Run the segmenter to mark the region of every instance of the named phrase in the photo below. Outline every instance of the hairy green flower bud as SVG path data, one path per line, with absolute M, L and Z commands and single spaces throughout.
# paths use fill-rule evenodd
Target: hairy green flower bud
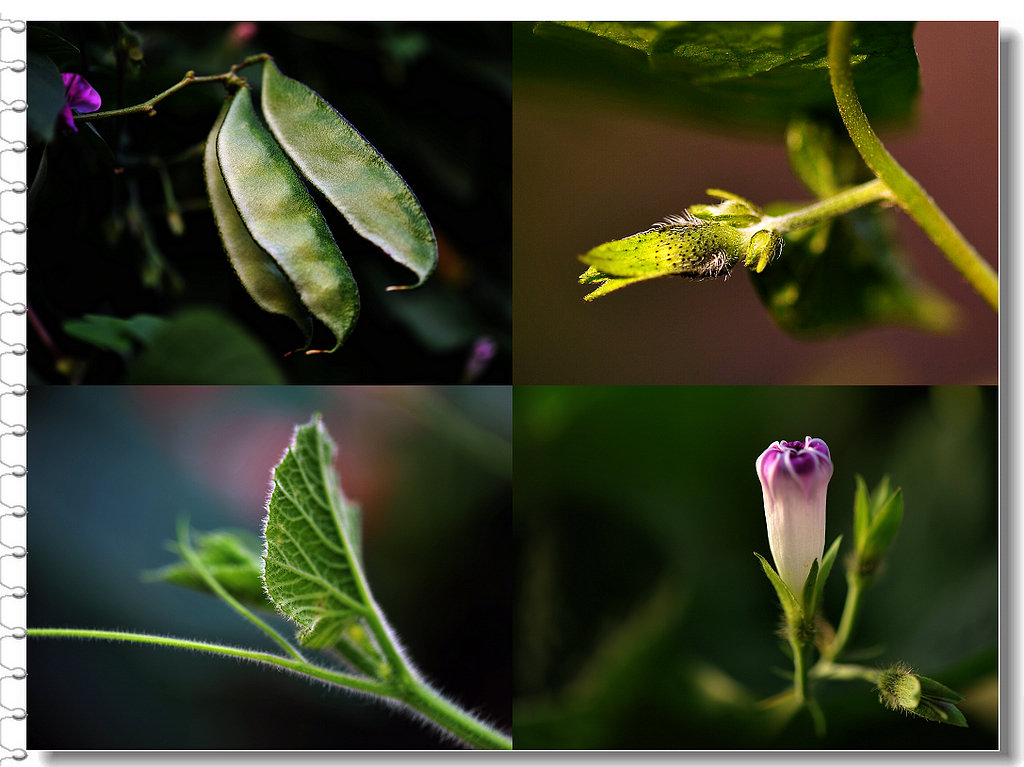
M 907 710 L 911 711 L 917 708 L 921 700 L 921 683 L 917 676 L 908 668 L 900 664 L 881 672 L 877 685 L 879 692 L 879 699 L 882 704 L 893 710 Z
M 580 284 L 602 283 L 596 290 L 586 296 L 584 300 L 591 300 L 624 285 L 643 280 L 672 275 L 677 275 L 699 280 L 727 275 L 744 254 L 744 239 L 741 232 L 728 224 L 702 220 L 685 212 L 682 216 L 673 216 L 649 229 L 626 238 L 603 244 L 580 256 L 580 260 L 590 267 L 580 278 Z
M 968 726 L 966 720 L 955 704 L 963 700 L 963 696 L 935 680 L 915 674 L 909 667 L 902 663 L 898 663 L 879 674 L 877 685 L 880 703 L 894 710 L 898 710 L 937 722 L 964 727 Z

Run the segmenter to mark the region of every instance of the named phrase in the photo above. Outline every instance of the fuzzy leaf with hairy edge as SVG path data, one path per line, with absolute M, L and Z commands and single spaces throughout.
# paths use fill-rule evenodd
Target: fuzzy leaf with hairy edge
M 303 645 L 318 648 L 334 645 L 349 628 L 372 610 L 362 573 L 360 546 L 360 509 L 343 495 L 334 465 L 336 448 L 317 414 L 308 424 L 297 428 L 291 444 L 273 473 L 273 485 L 264 532 L 265 542 L 263 579 L 267 593 L 278 609 L 301 626 L 298 638 Z

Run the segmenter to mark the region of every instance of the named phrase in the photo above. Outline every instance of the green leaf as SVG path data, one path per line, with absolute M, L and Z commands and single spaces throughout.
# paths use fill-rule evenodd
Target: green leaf
M 572 87 L 599 90 L 605 99 L 616 96 L 649 111 L 682 113 L 744 129 L 777 132 L 795 113 L 822 114 L 838 119 L 827 71 L 827 22 L 544 22 L 533 26 L 533 41 L 517 27 L 517 76 L 540 75 L 566 80 Z M 908 120 L 913 114 L 914 102 L 919 91 L 918 65 L 913 40 L 913 22 L 857 23 L 852 49 L 855 79 L 865 110 L 873 122 Z
M 926 700 L 923 699 L 916 709 L 908 709 L 909 713 L 934 721 L 960 727 L 968 727 L 966 719 L 961 711 L 950 702 Z
M 29 51 L 27 58 L 27 84 L 26 101 L 32 106 L 27 111 L 27 126 L 29 131 L 45 141 L 53 140 L 57 119 L 65 103 L 65 88 L 60 74 L 54 62 L 47 56 Z
M 254 240 L 240 217 L 228 191 L 217 160 L 217 139 L 231 103 L 230 99 L 224 105 L 207 139 L 204 154 L 204 171 L 209 198 L 223 245 L 236 274 L 251 297 L 264 310 L 291 318 L 299 327 L 305 338 L 304 348 L 308 348 L 312 337 L 312 329 L 308 314 L 293 286 L 269 253 Z
M 206 308 L 187 309 L 171 317 L 162 331 L 154 335 L 148 347 L 137 356 L 131 366 L 127 382 L 133 384 L 161 384 L 242 385 L 280 384 L 285 382 L 276 362 L 249 332 L 224 312 Z
M 874 562 L 882 557 L 892 542 L 901 524 L 903 512 L 903 502 L 901 490 L 897 490 L 881 507 L 876 509 L 862 549 L 859 553 L 861 559 L 867 562 Z
M 812 563 L 804 583 L 801 596 L 801 606 L 805 615 L 812 616 L 815 614 L 815 603 L 817 591 L 817 583 L 819 572 L 819 562 L 816 558 Z
M 272 610 L 272 606 L 263 588 L 261 576 L 262 564 L 259 538 L 245 531 L 216 530 L 210 533 L 195 533 L 195 551 L 202 562 L 213 576 L 228 592 L 242 603 L 251 607 Z M 185 560 L 144 574 L 144 579 L 151 582 L 165 582 L 208 593 L 213 593 L 198 571 Z M 180 551 L 175 543 L 173 551 Z
M 793 171 L 809 190 L 819 198 L 830 197 L 841 191 L 843 187 L 862 177 L 866 169 L 856 149 L 845 133 L 841 133 L 834 124 L 811 119 L 804 115 L 798 115 L 791 120 L 786 129 L 786 141 L 787 155 Z
M 822 557 L 821 564 L 817 571 L 812 600 L 811 600 L 807 614 L 813 617 L 817 612 L 822 600 L 824 589 L 838 553 L 843 536 L 839 535 Z
M 137 344 L 149 345 L 168 325 L 168 320 L 153 315 L 139 314 L 127 319 L 123 319 L 104 315 L 86 314 L 81 319 L 64 321 L 63 326 L 64 332 L 73 337 L 101 348 L 110 350 L 126 356 L 133 352 Z
M 891 492 L 890 493 L 891 478 L 885 474 L 871 495 L 872 519 L 877 510 L 890 498 Z
M 856 486 L 854 504 L 854 530 L 855 544 L 858 551 L 862 550 L 866 540 L 867 532 L 870 526 L 872 514 L 872 506 L 865 481 L 859 474 L 855 476 Z
M 80 49 L 60 35 L 47 28 L 34 24 L 29 24 L 27 30 L 28 39 L 27 44 L 29 52 L 39 54 L 50 58 L 59 69 L 74 71 L 74 66 L 82 61 Z
M 783 256 L 761 274 L 751 274 L 756 292 L 779 326 L 794 336 L 815 338 L 849 332 L 874 325 L 903 325 L 933 332 L 946 332 L 953 327 L 957 308 L 910 273 L 905 265 L 906 258 L 897 245 L 895 225 L 891 212 L 878 206 L 863 208 L 804 231 L 787 234 Z M 787 149 L 791 165 L 807 187 L 819 197 L 828 197 L 866 177 L 867 171 L 848 138 L 826 122 L 797 115 L 787 127 Z M 771 214 L 788 212 L 791 206 L 779 204 L 768 207 Z
M 803 615 L 801 604 L 790 589 L 764 557 L 754 552 L 755 556 L 758 558 L 767 577 L 775 589 L 790 625 L 797 625 L 802 621 Z
M 334 466 L 336 447 L 324 428 L 318 415 L 310 423 L 298 428 L 284 457 L 274 470 L 273 485 L 264 532 L 266 543 L 264 577 L 266 591 L 279 610 L 300 625 L 299 640 L 303 645 L 320 648 L 336 644 L 347 630 L 372 610 L 361 569 L 359 508 L 343 495 Z
M 824 238 L 815 238 L 821 227 L 787 235 L 783 256 L 761 273 L 749 273 L 755 290 L 776 323 L 789 334 L 803 338 L 819 338 L 837 335 L 872 326 L 905 326 L 933 332 L 948 332 L 955 324 L 956 308 L 949 301 L 909 273 L 905 266 L 905 257 L 894 242 L 895 224 L 889 211 L 870 208 L 856 210 L 830 222 Z M 770 207 L 768 212 L 774 215 L 782 210 Z
M 396 261 L 412 270 L 419 279 L 411 286 L 393 286 L 390 290 L 420 286 L 433 271 L 437 262 L 437 246 L 432 228 L 415 195 L 391 165 L 363 136 L 320 96 L 303 84 L 282 74 L 274 63 L 268 60 L 263 71 L 262 106 L 268 125 L 285 151 L 302 172 L 345 217 L 359 234 L 377 245 Z
M 339 347 L 353 328 L 359 309 L 359 295 L 354 279 L 319 210 L 286 156 L 255 114 L 248 88 L 240 88 L 233 99 L 217 139 L 217 155 L 223 177 L 239 215 L 252 237 L 273 259 L 290 280 L 305 306 L 333 332 L 337 341 L 331 352 Z
M 957 703 L 964 700 L 964 697 L 955 691 L 936 680 L 918 675 L 918 679 L 921 685 L 922 696 L 937 701 L 943 701 L 953 703 Z

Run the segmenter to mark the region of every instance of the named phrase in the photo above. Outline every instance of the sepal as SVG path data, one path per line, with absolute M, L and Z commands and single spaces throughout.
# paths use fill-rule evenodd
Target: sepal
M 961 727 L 968 727 L 966 719 L 961 711 L 954 704 L 964 700 L 963 696 L 937 681 L 926 677 L 919 676 L 901 662 L 880 673 L 877 684 L 880 703 L 894 710 L 900 710 L 929 720 Z
M 759 554 L 754 552 L 761 564 L 766 576 L 774 588 L 785 613 L 788 626 L 793 627 L 799 627 L 804 621 L 804 611 L 801 603 L 767 560 Z M 812 566 L 812 572 L 816 567 Z M 814 566 L 818 565 L 815 560 Z
M 854 505 L 854 525 L 856 552 L 854 563 L 857 572 L 862 575 L 871 575 L 876 571 L 883 557 L 894 539 L 902 520 L 903 510 L 903 501 L 901 488 L 891 492 L 889 477 L 884 477 L 873 493 L 869 494 L 863 479 L 858 476 Z

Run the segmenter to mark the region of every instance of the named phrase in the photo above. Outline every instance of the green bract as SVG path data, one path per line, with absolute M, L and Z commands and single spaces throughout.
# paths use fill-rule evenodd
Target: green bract
M 307 309 L 332 330 L 338 341 L 331 351 L 337 349 L 351 330 L 358 315 L 359 299 L 355 281 L 320 212 L 294 169 L 274 139 L 260 122 L 254 110 L 248 89 L 240 88 L 233 97 L 217 139 L 217 157 L 227 188 L 241 218 L 255 242 L 270 255 L 290 281 Z
M 437 261 L 437 247 L 432 228 L 414 194 L 395 170 L 366 139 L 331 106 L 307 86 L 282 74 L 272 61 L 266 61 L 263 73 L 262 106 L 268 125 L 284 150 L 302 172 L 346 218 L 356 232 L 377 245 L 396 261 L 412 270 L 419 279 L 413 285 L 390 288 L 417 287 L 432 273 Z

